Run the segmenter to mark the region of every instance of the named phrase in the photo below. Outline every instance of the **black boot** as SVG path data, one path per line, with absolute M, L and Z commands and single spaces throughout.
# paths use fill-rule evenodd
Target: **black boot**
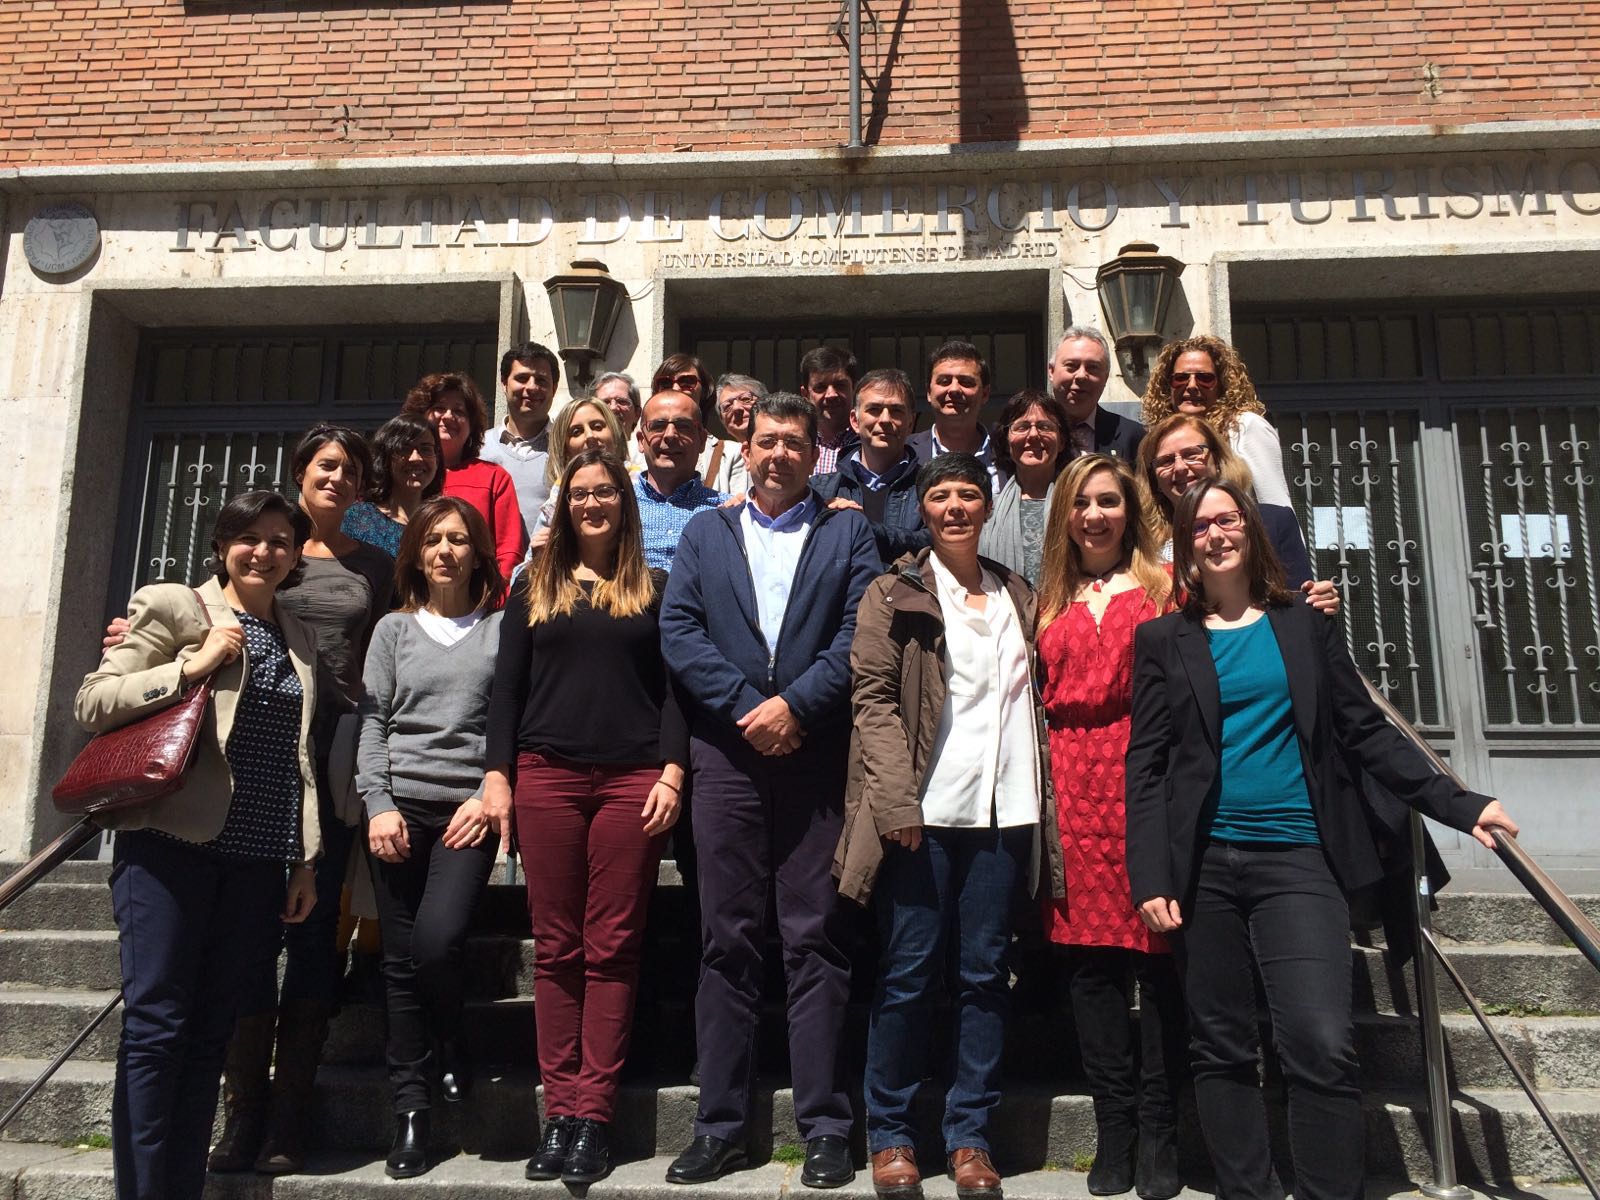
M 611 1171 L 605 1123 L 589 1118 L 579 1118 L 576 1122 L 574 1137 L 566 1156 L 565 1165 L 560 1177 L 566 1184 L 583 1184 L 595 1182 L 605 1177 Z
M 1095 1159 L 1087 1178 L 1087 1188 L 1091 1195 L 1100 1196 L 1118 1195 L 1132 1190 L 1134 1182 L 1136 1128 L 1131 1114 L 1097 1114 L 1097 1142 Z
M 1178 1152 L 1175 1126 L 1167 1122 L 1152 1124 L 1140 1122 L 1134 1188 L 1141 1200 L 1171 1200 L 1179 1194 L 1183 1185 L 1178 1166 Z
M 225 1122 L 223 1133 L 207 1160 L 207 1170 L 218 1173 L 249 1171 L 253 1168 L 264 1134 L 275 1021 L 275 1013 L 268 1012 L 238 1019 L 229 1043 L 224 1068 L 223 1091 Z
M 256 1171 L 272 1175 L 298 1173 L 303 1167 L 311 1117 L 315 1077 L 333 1006 L 323 1001 L 287 1001 L 280 1006 L 277 1028 L 277 1046 L 267 1135 L 256 1163 Z
M 474 1079 L 472 1063 L 461 1039 L 457 1037 L 440 1041 L 439 1060 L 441 1067 L 441 1091 L 446 1102 L 459 1103 L 469 1097 Z
M 544 1125 L 544 1135 L 539 1149 L 526 1165 L 525 1178 L 536 1181 L 548 1181 L 560 1178 L 565 1169 L 569 1150 L 573 1142 L 577 1120 L 574 1116 L 548 1116 Z
M 428 1170 L 427 1156 L 430 1128 L 430 1115 L 427 1109 L 398 1114 L 395 1138 L 386 1161 L 385 1172 L 389 1177 L 399 1179 L 419 1176 Z

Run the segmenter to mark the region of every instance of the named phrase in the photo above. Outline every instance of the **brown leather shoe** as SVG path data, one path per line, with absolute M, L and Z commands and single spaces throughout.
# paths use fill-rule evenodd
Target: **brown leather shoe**
M 909 1146 L 896 1146 L 871 1154 L 872 1182 L 877 1195 L 884 1200 L 921 1200 L 923 1193 L 913 1148 Z
M 962 1200 L 998 1200 L 1003 1194 L 1000 1176 L 994 1167 L 988 1152 L 980 1148 L 965 1147 L 956 1150 L 949 1155 L 947 1175 L 956 1183 L 957 1196 Z

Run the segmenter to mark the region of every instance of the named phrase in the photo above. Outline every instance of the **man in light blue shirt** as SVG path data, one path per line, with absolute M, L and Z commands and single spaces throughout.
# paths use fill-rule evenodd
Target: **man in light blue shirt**
M 696 466 L 707 437 L 698 406 L 690 396 L 673 390 L 654 394 L 644 407 L 635 436 L 647 464 L 635 479 L 644 553 L 649 567 L 670 572 L 678 542 L 689 519 L 704 508 L 715 508 L 728 498 L 703 484 Z

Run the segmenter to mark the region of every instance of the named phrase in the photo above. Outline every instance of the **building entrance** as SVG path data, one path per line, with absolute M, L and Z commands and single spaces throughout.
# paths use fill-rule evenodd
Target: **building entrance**
M 1600 434 L 1600 307 L 1580 304 L 1527 305 L 1516 306 L 1235 314 L 1233 333 L 1280 434 L 1286 472 L 1318 575 L 1335 580 L 1344 595 L 1347 642 L 1360 668 L 1447 752 L 1470 783 L 1526 812 L 1571 806 L 1572 812 L 1542 825 L 1574 831 L 1582 843 L 1537 850 L 1575 863 L 1596 849 L 1595 823 L 1578 811 L 1600 756 L 1600 497 L 1595 466 Z

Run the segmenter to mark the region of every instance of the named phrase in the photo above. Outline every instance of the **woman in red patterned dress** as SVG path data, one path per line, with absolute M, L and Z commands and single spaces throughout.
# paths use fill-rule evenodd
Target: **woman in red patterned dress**
M 1100 454 L 1074 459 L 1054 486 L 1040 588 L 1038 651 L 1068 894 L 1044 914 L 1049 939 L 1068 949 L 1069 987 L 1084 1069 L 1093 1096 L 1098 1134 L 1095 1161 L 1087 1182 L 1091 1195 L 1114 1195 L 1135 1188 L 1143 1200 L 1167 1200 L 1181 1190 L 1176 1144 L 1176 1089 L 1186 1064 L 1186 1035 L 1181 994 L 1165 939 L 1147 929 L 1132 906 L 1125 862 L 1125 757 L 1129 737 L 1135 626 L 1170 610 L 1170 580 L 1150 542 L 1133 473 L 1123 461 Z M 1132 979 L 1139 981 L 1141 1054 L 1135 1055 L 1129 1013 Z

